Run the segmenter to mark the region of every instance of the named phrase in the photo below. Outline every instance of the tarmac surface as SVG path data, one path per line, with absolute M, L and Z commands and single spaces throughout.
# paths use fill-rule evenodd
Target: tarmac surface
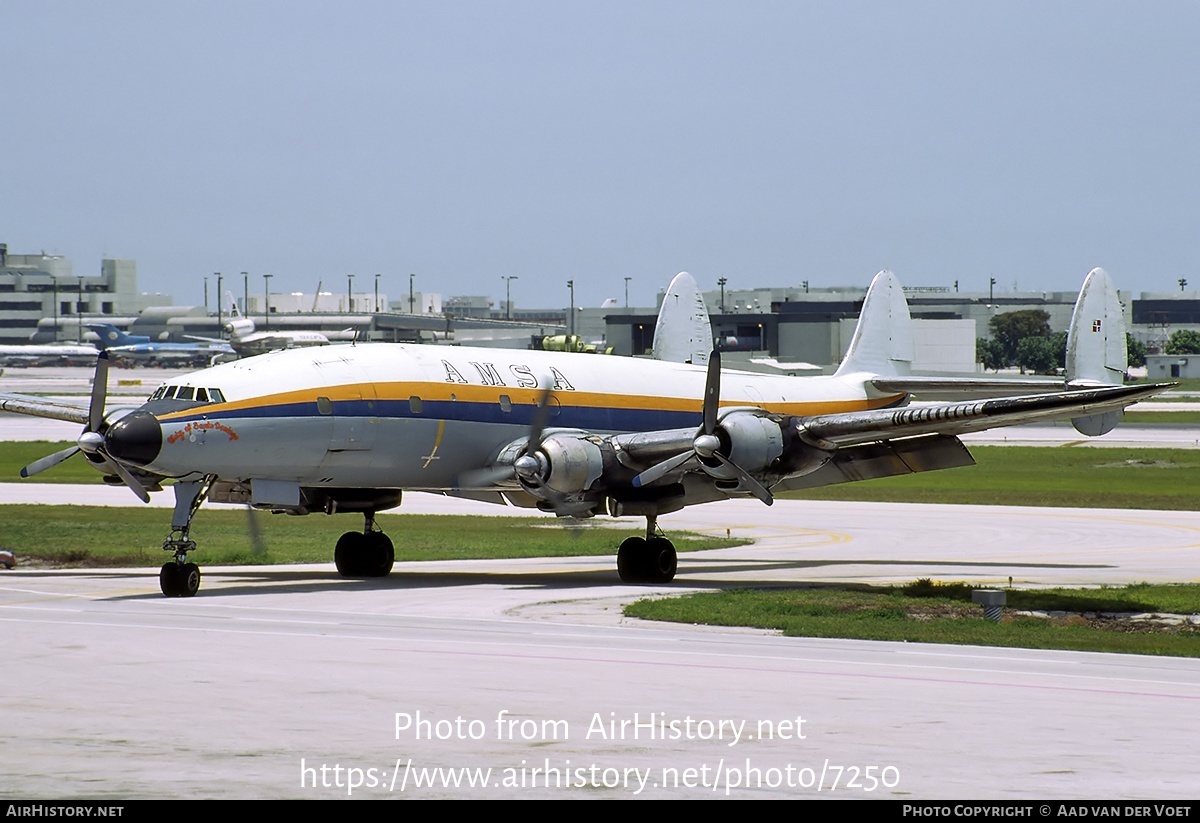
M 1200 728 L 1200 659 L 791 638 L 760 631 L 649 624 L 622 617 L 621 605 L 638 597 L 735 586 L 789 586 L 830 581 L 905 582 L 921 577 L 1026 586 L 1199 580 L 1200 516 L 1194 513 L 780 501 L 769 509 L 754 501 L 733 501 L 688 509 L 661 519 L 663 528 L 753 537 L 751 546 L 682 555 L 678 579 L 668 586 L 634 587 L 619 583 L 612 558 L 402 563 L 385 580 L 342 580 L 330 564 L 277 567 L 206 567 L 197 598 L 163 599 L 154 569 L 0 571 L 0 627 L 5 659 L 0 697 L 0 798 L 623 798 L 1194 799 L 1197 791 L 1195 742 Z M 0 500 L 141 505 L 125 488 L 0 483 Z M 409 495 L 401 510 L 510 515 L 521 511 L 425 495 Z M 642 524 L 632 518 L 614 525 L 634 533 Z

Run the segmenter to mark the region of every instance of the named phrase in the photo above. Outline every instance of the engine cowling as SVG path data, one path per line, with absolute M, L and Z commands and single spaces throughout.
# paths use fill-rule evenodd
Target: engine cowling
M 711 452 L 718 451 L 731 462 L 753 475 L 761 475 L 776 462 L 783 452 L 784 439 L 780 424 L 769 417 L 751 412 L 730 412 L 720 419 L 713 435 L 698 435 L 696 443 L 696 451 L 703 469 L 709 475 L 722 480 L 737 480 L 737 474 L 733 469 L 717 460 Z M 710 438 L 718 442 L 706 442 Z
M 532 493 L 546 499 L 546 490 L 561 495 L 578 495 L 589 490 L 604 472 L 604 459 L 602 450 L 594 440 L 585 436 L 551 435 L 543 439 L 535 451 L 518 459 L 515 465 L 520 482 Z

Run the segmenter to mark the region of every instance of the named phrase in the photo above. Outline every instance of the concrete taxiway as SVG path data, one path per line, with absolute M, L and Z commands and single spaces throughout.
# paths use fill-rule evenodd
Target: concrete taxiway
M 621 617 L 620 604 L 636 596 L 733 585 L 778 585 L 835 580 L 910 580 L 917 577 L 1036 584 L 1194 579 L 1200 521 L 1194 514 L 781 501 L 769 510 L 751 500 L 688 509 L 663 520 L 667 529 L 688 528 L 757 537 L 753 546 L 684 555 L 676 584 L 641 589 L 618 584 L 611 558 L 403 563 L 386 580 L 346 581 L 328 564 L 304 567 L 206 568 L 202 593 L 190 601 L 161 598 L 154 569 L 0 572 L 0 614 L 7 662 L 0 708 L 6 797 L 587 797 L 1192 798 L 1200 660 L 787 638 L 763 632 L 641 624 Z M 412 494 L 408 510 L 506 512 L 499 508 Z

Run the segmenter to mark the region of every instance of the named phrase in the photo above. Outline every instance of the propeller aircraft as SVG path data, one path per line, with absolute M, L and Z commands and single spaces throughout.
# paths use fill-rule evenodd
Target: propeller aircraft
M 0 395 L 0 410 L 73 421 L 84 427 L 76 445 L 36 461 L 21 472 L 29 477 L 78 453 L 144 500 L 170 480 L 176 501 L 159 584 L 166 596 L 194 596 L 201 583 L 189 529 L 203 501 L 239 503 L 281 514 L 361 513 L 363 528 L 346 532 L 333 548 L 336 567 L 344 577 L 387 576 L 394 562 L 393 542 L 378 528 L 375 513 L 398 506 L 405 491 L 429 491 L 583 518 L 600 515 L 645 517 L 645 532 L 622 541 L 617 553 L 618 576 L 627 583 L 664 583 L 676 576 L 677 552 L 658 526 L 658 518 L 691 505 L 735 497 L 754 497 L 769 506 L 780 491 L 970 465 L 975 462 L 959 438 L 964 433 L 1040 420 L 1071 419 L 1084 434 L 1102 434 L 1115 426 L 1124 407 L 1175 384 L 1121 385 L 1126 364 L 1124 325 L 1115 290 L 1106 273 L 1096 268 L 1086 280 L 1070 324 L 1067 379 L 938 378 L 910 375 L 913 345 L 908 308 L 898 279 L 885 270 L 871 282 L 848 352 L 834 375 L 805 377 L 725 371 L 715 350 L 706 364 L 547 352 L 379 343 L 282 350 L 193 372 L 157 389 L 141 408 L 104 413 L 108 360 L 101 354 L 87 409 L 31 397 Z M 951 395 L 968 398 L 913 406 L 910 399 Z

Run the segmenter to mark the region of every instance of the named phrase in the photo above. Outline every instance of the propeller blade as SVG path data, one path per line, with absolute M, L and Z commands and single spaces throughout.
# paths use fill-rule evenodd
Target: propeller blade
M 127 486 L 145 503 L 150 503 L 150 495 L 133 474 L 121 464 L 114 460 L 106 453 L 101 450 L 100 455 L 104 459 L 105 465 L 118 475 L 125 484 Z
M 534 451 L 540 446 L 543 434 L 550 415 L 550 402 L 553 391 L 552 386 L 546 386 L 540 395 L 531 423 L 530 432 L 526 446 L 522 449 L 522 454 L 528 454 Z
M 753 477 L 726 457 L 717 452 L 713 454 L 721 464 L 730 468 L 735 472 L 742 483 L 757 499 L 769 506 L 773 504 L 773 495 Z
M 94 375 L 89 410 L 89 418 L 86 431 L 91 432 L 98 432 L 103 422 L 105 407 L 109 366 L 109 356 L 106 351 L 102 351 L 97 358 L 96 371 Z
M 20 470 L 21 477 L 26 478 L 33 476 L 66 460 L 80 450 L 78 446 L 75 445 L 46 456 L 35 461 Z
M 681 467 L 695 457 L 694 451 L 680 453 L 645 470 L 633 478 L 632 484 L 636 489 L 653 483 L 667 474 Z
M 251 544 L 253 556 L 260 557 L 266 553 L 267 548 L 260 522 L 257 513 L 252 506 L 246 505 L 247 519 L 247 529 Z
M 719 350 L 714 349 L 710 356 L 707 370 L 705 392 L 703 403 L 703 433 L 709 436 L 715 432 L 719 408 L 721 363 Z
M 456 489 L 489 489 L 498 484 L 514 478 L 516 474 L 514 466 L 510 465 L 498 465 L 489 467 L 461 472 L 456 481 Z

